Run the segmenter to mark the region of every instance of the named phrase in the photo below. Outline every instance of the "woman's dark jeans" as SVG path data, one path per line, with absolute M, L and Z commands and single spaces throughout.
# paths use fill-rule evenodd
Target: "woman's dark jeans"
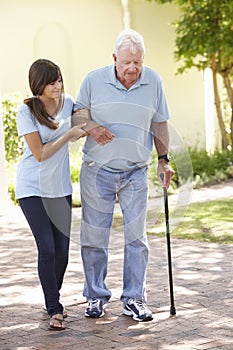
M 59 292 L 62 286 L 64 274 L 68 263 L 71 225 L 71 209 L 72 197 L 69 196 L 58 198 L 43 198 L 35 196 L 20 199 L 19 202 L 22 210 L 28 222 L 34 236 L 38 250 L 38 273 L 44 294 L 45 300 L 45 305 L 50 316 L 63 312 L 63 307 L 59 301 L 60 296 Z

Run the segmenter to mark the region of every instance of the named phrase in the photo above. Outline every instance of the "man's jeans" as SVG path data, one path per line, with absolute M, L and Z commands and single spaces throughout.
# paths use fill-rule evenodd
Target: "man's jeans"
M 125 301 L 130 298 L 134 298 L 140 300 L 146 300 L 145 282 L 146 278 L 146 269 L 148 261 L 148 251 L 147 240 L 145 231 L 147 196 L 148 192 L 147 179 L 147 168 L 139 169 L 123 172 L 111 172 L 100 168 L 97 164 L 84 162 L 82 166 L 80 178 L 82 206 L 81 239 L 81 251 L 86 279 L 83 294 L 87 299 L 98 298 L 106 301 L 111 297 L 111 293 L 105 283 L 105 278 L 107 274 L 109 236 L 112 222 L 115 201 L 117 197 L 123 214 L 125 239 L 124 252 L 123 291 L 121 297 L 121 301 Z

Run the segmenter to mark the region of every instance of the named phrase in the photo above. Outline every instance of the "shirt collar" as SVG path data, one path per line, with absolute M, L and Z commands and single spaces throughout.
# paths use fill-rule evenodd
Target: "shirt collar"
M 135 84 L 130 87 L 130 89 L 125 88 L 116 77 L 115 70 L 115 65 L 113 64 L 108 67 L 108 68 L 105 80 L 105 83 L 114 85 L 117 88 L 123 90 L 131 90 L 137 88 L 142 85 L 146 85 L 149 84 L 149 79 L 148 79 L 146 70 L 144 66 L 142 68 L 141 74 L 139 78 L 135 83 Z

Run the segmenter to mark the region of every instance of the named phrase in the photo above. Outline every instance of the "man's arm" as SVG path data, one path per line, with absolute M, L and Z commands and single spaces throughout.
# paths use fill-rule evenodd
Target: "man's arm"
M 167 120 L 163 122 L 152 122 L 152 129 L 155 147 L 157 151 L 158 157 L 163 156 L 168 154 L 169 144 L 169 136 Z M 159 159 L 158 162 L 158 175 L 161 182 L 160 174 L 163 173 L 164 175 L 164 179 L 163 184 L 168 188 L 170 184 L 170 181 L 175 172 L 174 171 L 169 165 L 169 163 L 164 159 Z
M 87 124 L 83 128 L 87 133 L 89 135 L 100 145 L 104 145 L 109 142 L 114 138 L 114 134 L 113 134 L 107 129 L 103 126 L 94 122 L 91 118 L 90 111 L 87 109 L 81 109 L 74 112 L 71 119 L 71 123 L 72 127 L 78 125 L 85 123 Z
M 166 121 L 164 122 L 152 122 L 152 129 L 154 140 L 154 142 L 158 155 L 159 156 L 163 155 L 168 154 L 169 143 L 169 139 L 168 126 Z

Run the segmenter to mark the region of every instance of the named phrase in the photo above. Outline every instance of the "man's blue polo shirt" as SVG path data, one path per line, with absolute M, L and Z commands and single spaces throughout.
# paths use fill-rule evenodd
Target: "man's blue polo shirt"
M 131 88 L 126 89 L 115 76 L 115 65 L 110 65 L 93 71 L 87 74 L 81 86 L 76 102 L 75 109 L 89 108 L 93 121 L 106 127 L 115 135 L 114 140 L 103 146 L 98 145 L 89 135 L 87 138 L 83 150 L 84 160 L 88 162 L 94 162 L 106 169 L 113 172 L 128 171 L 137 168 L 147 166 L 153 146 L 153 136 L 151 132 L 151 121 L 162 122 L 169 119 L 169 111 L 163 87 L 162 81 L 159 75 L 151 69 L 144 66 L 139 78 Z

